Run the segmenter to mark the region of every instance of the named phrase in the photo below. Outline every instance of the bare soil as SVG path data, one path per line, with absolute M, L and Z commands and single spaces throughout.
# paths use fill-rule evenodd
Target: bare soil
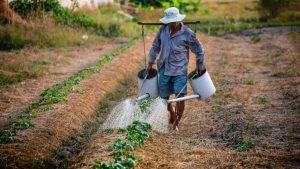
M 19 83 L 13 84 L 3 88 L 0 88 L 0 115 L 8 115 L 20 113 L 32 102 L 37 99 L 42 90 L 72 75 L 73 73 L 86 67 L 95 65 L 100 56 L 111 52 L 118 47 L 118 44 L 97 44 L 86 47 L 83 46 L 79 47 L 75 47 L 64 49 L 48 49 L 44 50 L 40 49 L 29 49 L 13 52 L 0 52 L 0 60 L 3 64 L 0 69 L 6 70 L 8 66 L 23 69 L 23 71 L 31 71 L 26 69 L 34 64 L 42 64 L 38 71 L 38 77 L 28 79 Z
M 178 131 L 167 134 L 154 133 L 154 139 L 146 141 L 145 145 L 135 150 L 135 154 L 143 158 L 143 162 L 138 164 L 137 168 L 161 168 L 165 169 L 202 168 L 300 168 L 300 96 L 300 81 L 299 38 L 295 38 L 295 34 L 274 35 L 270 34 L 262 34 L 258 43 L 251 42 L 251 37 L 230 35 L 223 37 L 200 36 L 199 38 L 205 46 L 206 54 L 205 64 L 217 88 L 217 92 L 214 97 L 203 101 L 194 100 L 186 102 L 186 109 Z M 75 160 L 71 168 L 89 168 L 97 161 L 112 161 L 111 153 L 108 148 L 116 138 L 121 138 L 125 135 L 107 135 L 100 131 L 91 138 L 91 140 Z M 195 64 L 194 57 L 191 57 L 190 70 L 194 69 Z M 188 92 L 192 93 L 190 87 Z
M 162 134 L 153 132 L 154 138 L 135 151 L 137 156 L 143 157 L 143 162 L 138 164 L 137 168 L 221 168 L 300 168 L 300 91 L 299 35 L 293 34 L 276 35 L 262 34 L 258 43 L 252 42 L 250 37 L 245 36 L 227 35 L 223 37 L 214 37 L 202 35 L 199 38 L 205 46 L 206 54 L 205 63 L 208 71 L 213 79 L 217 89 L 215 96 L 207 100 L 194 100 L 186 102 L 186 109 L 179 127 L 179 131 L 168 134 Z M 123 80 L 125 76 L 134 76 L 144 63 L 142 42 L 138 42 L 137 44 L 106 65 L 102 71 L 81 82 L 78 87 L 80 92 L 69 95 L 68 102 L 58 104 L 50 111 L 38 114 L 35 120 L 36 127 L 19 132 L 15 143 L 0 145 L 0 154 L 5 154 L 0 160 L 10 168 L 26 168 L 32 163 L 46 158 L 60 145 L 61 141 L 73 135 L 75 136 L 82 132 L 85 123 L 95 118 L 95 110 L 100 98 L 110 91 L 116 88 L 119 82 Z M 76 158 L 71 163 L 69 168 L 90 168 L 97 160 L 108 160 L 112 158 L 108 147 L 117 137 L 125 137 L 121 135 L 106 135 L 99 130 L 90 140 Z M 195 68 L 195 57 L 191 56 L 190 71 Z M 153 36 L 146 39 L 149 51 Z M 241 149 L 246 151 L 240 152 L 236 151 Z M 188 93 L 192 93 L 190 87 Z

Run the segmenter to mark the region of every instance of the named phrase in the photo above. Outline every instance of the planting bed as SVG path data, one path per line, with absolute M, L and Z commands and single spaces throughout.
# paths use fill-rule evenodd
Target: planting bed
M 265 33 L 256 38 L 248 36 L 227 35 L 223 37 L 199 36 L 206 50 L 205 61 L 207 70 L 210 74 L 217 88 L 215 96 L 207 100 L 192 100 L 186 102 L 186 109 L 179 127 L 179 131 L 166 134 L 157 133 L 152 131 L 153 138 L 145 140 L 145 144 L 141 147 L 137 146 L 133 152 L 135 156 L 143 158 L 142 162 L 138 164 L 136 168 L 167 168 L 171 169 L 196 168 L 299 168 L 300 146 L 300 136 L 299 91 L 300 85 L 299 34 L 294 33 L 273 35 Z M 60 146 L 61 141 L 80 134 L 84 131 L 83 124 L 96 118 L 96 106 L 103 96 L 117 87 L 119 82 L 123 80 L 126 75 L 135 76 L 139 69 L 138 65 L 143 65 L 144 58 L 142 50 L 142 43 L 138 42 L 135 46 L 129 49 L 109 63 L 105 65 L 101 71 L 84 80 L 78 85 L 79 93 L 70 94 L 67 102 L 56 104 L 52 110 L 38 114 L 34 121 L 37 126 L 17 133 L 17 142 L 6 144 L 1 144 L 0 153 L 5 155 L 0 157 L 3 164 L 8 168 L 21 167 L 27 167 L 34 162 L 43 161 L 52 155 L 52 150 Z M 101 161 L 113 161 L 113 154 L 109 148 L 117 139 L 126 140 L 125 134 L 108 131 L 104 132 L 101 128 L 85 142 L 83 147 L 74 156 L 65 167 L 74 168 L 89 168 Z M 192 54 L 189 70 L 193 70 L 195 65 L 195 58 Z M 153 36 L 147 38 L 147 49 L 149 49 Z M 188 88 L 189 95 L 193 91 Z
M 118 84 L 127 76 L 134 76 L 142 64 L 143 58 L 139 49 L 142 44 L 139 41 L 137 44 L 118 56 L 110 62 L 104 65 L 100 72 L 92 75 L 87 79 L 81 81 L 77 86 L 78 92 L 76 93 L 70 93 L 66 102 L 62 102 L 55 105 L 48 111 L 38 113 L 33 121 L 36 126 L 25 130 L 18 131 L 14 142 L 6 144 L 0 144 L 0 154 L 7 154 L 0 157 L 1 162 L 4 167 L 21 167 L 40 166 L 47 165 L 45 159 L 51 158 L 53 152 L 60 144 L 64 140 L 71 136 L 80 134 L 83 130 L 85 124 L 91 121 L 95 118 L 95 110 L 102 96 L 118 87 Z
M 206 48 L 206 66 L 218 90 L 213 98 L 203 101 L 192 100 L 186 102 L 186 110 L 179 128 L 179 132 L 173 132 L 169 134 L 162 134 L 153 132 L 153 139 L 147 140 L 144 146 L 135 148 L 134 156 L 143 158 L 143 162 L 138 164 L 137 168 L 147 169 L 152 168 L 167 168 L 171 169 L 196 168 L 299 168 L 299 124 L 300 120 L 299 111 L 299 58 L 299 49 L 292 34 L 279 35 L 261 34 L 260 41 L 252 42 L 251 37 L 243 36 L 228 35 L 224 37 L 199 36 Z M 112 160 L 111 152 L 107 146 L 111 144 L 118 138 L 125 138 L 120 134 L 103 134 L 100 129 L 87 146 L 74 161 L 70 168 L 89 168 L 99 160 L 107 161 Z M 191 56 L 190 70 L 194 69 L 194 57 Z M 189 93 L 193 92 L 190 87 Z

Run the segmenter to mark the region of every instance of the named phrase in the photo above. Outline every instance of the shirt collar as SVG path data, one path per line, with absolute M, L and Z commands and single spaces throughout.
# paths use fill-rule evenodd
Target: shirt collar
M 168 25 L 167 28 L 167 32 L 170 38 L 172 38 L 181 34 L 185 31 L 185 26 L 182 21 L 181 23 L 180 21 L 181 27 L 181 29 L 171 36 L 170 35 L 170 29 Z

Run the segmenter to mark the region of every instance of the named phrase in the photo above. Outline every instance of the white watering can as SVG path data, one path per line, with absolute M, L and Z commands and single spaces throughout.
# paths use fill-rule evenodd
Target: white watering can
M 159 96 L 158 81 L 158 73 L 156 69 L 153 69 L 149 72 L 146 71 L 146 69 L 142 69 L 144 70 L 139 71 L 137 76 L 138 78 L 139 93 L 139 97 L 136 99 L 137 101 L 142 100 L 148 98 L 154 98 Z
M 196 71 L 191 72 L 188 76 L 188 80 L 192 88 L 195 95 L 192 95 L 173 99 L 166 101 L 169 103 L 173 103 L 186 100 L 198 98 L 199 99 L 205 99 L 213 95 L 216 91 L 216 89 L 210 77 L 209 73 L 205 70 L 205 71 L 202 75 L 198 75 Z M 135 100 L 138 101 L 148 98 L 153 98 L 158 97 L 159 93 L 158 86 L 158 75 L 157 70 L 153 69 L 149 74 L 145 73 L 145 68 L 138 73 L 138 78 L 139 92 L 140 90 L 139 97 Z

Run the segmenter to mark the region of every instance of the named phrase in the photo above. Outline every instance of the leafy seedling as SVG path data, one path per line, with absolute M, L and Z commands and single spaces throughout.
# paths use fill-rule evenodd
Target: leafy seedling
M 259 104 L 263 104 L 267 103 L 267 98 L 264 96 L 258 96 L 255 98 L 255 102 Z
M 251 36 L 250 40 L 255 43 L 259 42 L 261 39 L 258 35 L 253 35 L 255 36 Z
M 0 143 L 9 143 L 14 141 L 13 135 L 14 136 L 16 135 L 16 131 L 14 130 L 2 130 L 4 131 L 0 131 Z
M 244 152 L 250 150 L 252 148 L 252 144 L 249 142 L 243 139 L 241 140 L 240 141 L 238 146 L 235 150 L 239 152 Z
M 24 121 L 22 122 L 17 122 L 12 124 L 12 127 L 17 130 L 21 130 L 26 129 L 31 127 L 35 127 L 35 124 L 31 123 L 33 122 L 28 121 Z
M 106 130 L 105 128 L 104 133 L 109 134 L 110 134 L 114 133 L 114 129 L 110 128 L 107 129 Z

